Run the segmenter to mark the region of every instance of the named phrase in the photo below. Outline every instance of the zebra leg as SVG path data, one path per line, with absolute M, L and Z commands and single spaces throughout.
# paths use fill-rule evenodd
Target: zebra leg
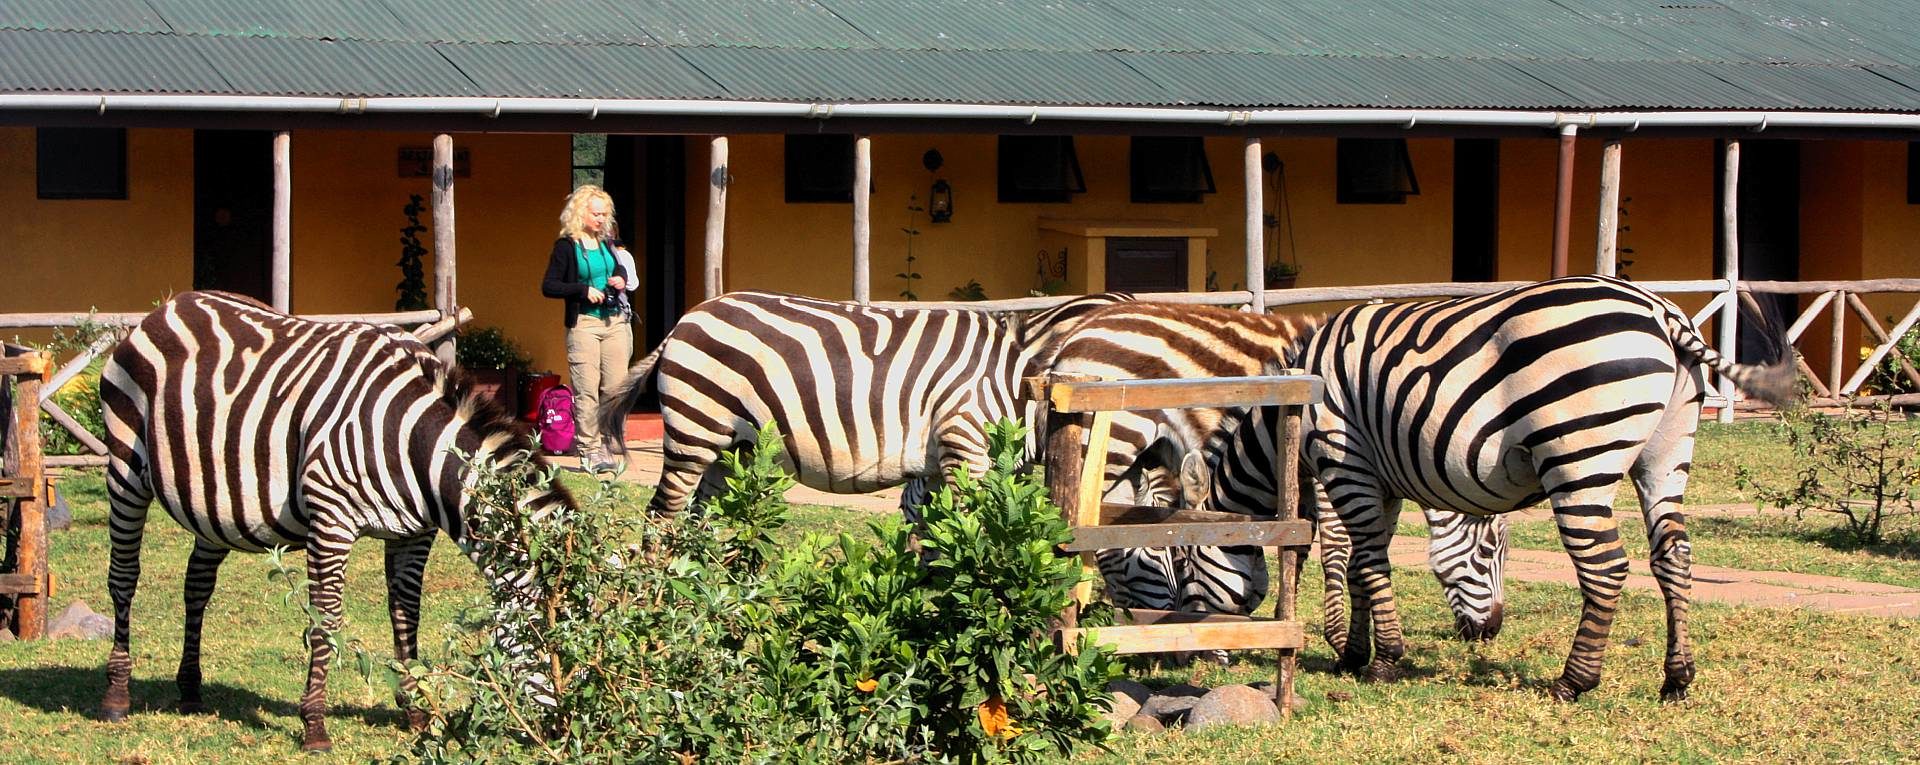
M 1371 631 L 1370 612 L 1361 604 L 1349 585 L 1349 571 L 1353 549 L 1349 533 L 1323 491 L 1317 490 L 1315 500 L 1324 588 L 1323 601 L 1323 636 L 1339 659 L 1338 666 L 1342 671 L 1357 672 L 1371 660 L 1371 647 L 1368 641 Z
M 648 513 L 652 515 L 672 514 L 683 511 L 693 502 L 710 470 L 719 460 L 721 448 L 680 440 L 669 433 L 663 444 L 663 467 L 655 492 L 649 502 Z
M 230 551 L 226 548 L 214 546 L 203 540 L 197 539 L 186 569 L 184 593 L 185 618 L 182 656 L 176 677 L 179 694 L 178 711 L 183 714 L 198 714 L 204 711 L 202 696 L 201 646 L 205 611 L 216 585 L 218 569 Z
M 1356 631 L 1349 637 L 1349 650 L 1343 657 L 1343 669 L 1361 671 L 1366 680 L 1395 681 L 1402 675 L 1398 663 L 1406 651 L 1392 583 L 1388 549 L 1398 521 L 1400 502 L 1397 498 L 1358 493 L 1341 498 L 1342 515 L 1351 537 L 1352 555 L 1347 582 L 1352 588 Z M 1345 662 L 1359 656 L 1370 633 L 1373 658 L 1364 668 Z M 1371 630 L 1361 631 L 1358 613 L 1367 611 Z
M 331 745 L 324 719 L 327 711 L 326 684 L 330 660 L 335 652 L 331 638 L 340 629 L 342 621 L 342 594 L 347 557 L 354 539 L 352 535 L 334 526 L 316 524 L 312 529 L 307 551 L 308 563 L 309 605 L 316 620 L 306 633 L 310 654 L 309 669 L 306 686 L 300 705 L 304 728 L 302 750 L 311 752 L 330 751 Z
M 1695 674 L 1688 630 L 1691 582 L 1691 547 L 1684 520 L 1683 498 L 1689 475 L 1694 433 L 1698 419 L 1698 403 L 1676 405 L 1630 470 L 1641 505 L 1648 536 L 1651 570 L 1661 589 L 1666 607 L 1668 640 L 1664 665 L 1665 679 L 1660 695 L 1664 701 L 1684 700 Z
M 417 657 L 417 632 L 419 620 L 423 573 L 435 537 L 430 534 L 410 539 L 387 541 L 385 548 L 385 570 L 396 660 L 404 665 Z M 417 688 L 417 680 L 410 674 L 403 671 L 396 697 L 396 705 L 405 712 L 409 729 L 417 732 L 426 730 L 428 720 L 426 711 L 411 705 Z
M 108 465 L 107 480 L 111 510 L 109 524 L 111 547 L 108 575 L 108 587 L 114 607 L 115 625 L 113 643 L 107 663 L 107 687 L 101 702 L 101 718 L 111 722 L 124 721 L 130 709 L 129 683 L 132 663 L 129 647 L 131 606 L 137 587 L 141 569 L 139 556 L 149 509 L 153 496 L 144 476 L 137 474 L 129 465 L 142 463 L 137 455 L 123 456 L 118 452 L 125 448 L 116 440 L 116 452 Z
M 1561 677 L 1554 682 L 1549 693 L 1557 700 L 1571 702 L 1598 684 L 1618 600 L 1626 579 L 1628 566 L 1611 507 L 1621 475 L 1617 472 L 1583 470 L 1584 475 L 1576 476 L 1556 470 L 1547 477 L 1556 488 L 1550 494 L 1560 537 L 1573 562 L 1583 598 L 1582 618 Z

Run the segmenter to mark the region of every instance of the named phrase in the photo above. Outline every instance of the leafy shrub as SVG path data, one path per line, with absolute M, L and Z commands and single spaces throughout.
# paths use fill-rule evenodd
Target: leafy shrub
M 1903 357 L 1908 364 L 1920 370 L 1920 327 L 1907 332 L 1897 339 L 1893 348 L 1879 361 L 1874 370 L 1862 384 L 1862 395 L 1893 395 L 1920 392 L 1901 367 L 1900 361 Z M 1862 347 L 1861 352 L 1863 357 L 1870 352 L 1871 348 Z
M 1797 519 L 1809 511 L 1838 514 L 1846 520 L 1849 537 L 1857 545 L 1877 545 L 1884 541 L 1882 530 L 1887 519 L 1920 513 L 1920 430 L 1893 427 L 1896 421 L 1906 419 L 1883 401 L 1862 412 L 1850 404 L 1839 416 L 1826 416 L 1803 409 L 1787 413 L 1786 439 L 1799 465 L 1793 486 L 1764 485 L 1747 467 L 1736 468 L 1736 487 L 1754 490 L 1761 502 L 1795 510 Z
M 531 365 L 531 357 L 500 328 L 488 326 L 460 330 L 457 336 L 456 347 L 456 361 L 459 366 L 468 369 L 523 369 Z
M 102 357 L 94 360 L 81 372 L 67 382 L 53 397 L 53 401 L 96 438 L 105 439 L 104 418 L 99 393 L 100 375 L 106 360 Z M 93 453 L 47 413 L 43 411 L 39 414 L 43 453 L 49 455 L 83 455 Z
M 780 439 L 769 427 L 750 457 L 726 456 L 727 490 L 692 513 L 655 519 L 614 511 L 608 488 L 565 517 L 527 518 L 510 510 L 541 475 L 527 469 L 507 476 L 476 467 L 472 525 L 475 556 L 488 571 L 533 570 L 539 593 L 531 604 L 497 591 L 485 608 L 473 609 L 445 664 L 409 666 L 432 716 L 431 728 L 399 759 L 426 762 L 787 762 L 1028 760 L 1103 739 L 1101 713 L 1112 655 L 1085 643 L 1075 656 L 1055 651 L 1045 633 L 1081 576 L 1076 558 L 1053 553 L 1068 532 L 1036 476 L 1016 471 L 1025 434 L 1009 423 L 992 430 L 996 469 L 978 481 L 960 476 L 927 507 L 923 546 L 940 557 L 924 565 L 908 531 L 874 524 L 867 534 L 775 539 L 787 516 L 782 494 L 793 483 L 779 468 Z M 526 688 L 529 671 L 551 678 L 556 703 L 544 706 Z M 515 658 L 490 634 L 527 647 Z

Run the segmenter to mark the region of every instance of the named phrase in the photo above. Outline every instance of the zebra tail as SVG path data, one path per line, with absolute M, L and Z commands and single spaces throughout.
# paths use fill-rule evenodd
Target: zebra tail
M 1750 395 L 1776 407 L 1786 406 L 1798 397 L 1798 373 L 1793 363 L 1793 351 L 1782 336 L 1781 341 L 1785 358 L 1772 364 L 1739 364 L 1707 345 L 1699 332 L 1686 317 L 1670 313 L 1667 320 L 1668 330 L 1678 350 L 1710 367 Z
M 609 450 L 616 455 L 627 453 L 624 436 L 626 416 L 635 408 L 640 397 L 650 390 L 654 371 L 665 346 L 665 342 L 631 366 L 626 378 L 614 392 L 609 400 L 601 402 L 598 414 L 600 421 L 600 433 L 611 435 L 606 439 Z

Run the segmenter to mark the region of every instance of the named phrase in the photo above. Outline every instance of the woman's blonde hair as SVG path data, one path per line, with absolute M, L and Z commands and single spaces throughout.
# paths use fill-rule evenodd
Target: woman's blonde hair
M 565 203 L 559 217 L 561 225 L 559 235 L 576 239 L 586 235 L 583 228 L 589 203 L 595 199 L 605 200 L 610 214 L 614 212 L 613 199 L 604 189 L 592 184 L 582 184 L 572 191 Z M 601 235 L 611 236 L 611 227 Z

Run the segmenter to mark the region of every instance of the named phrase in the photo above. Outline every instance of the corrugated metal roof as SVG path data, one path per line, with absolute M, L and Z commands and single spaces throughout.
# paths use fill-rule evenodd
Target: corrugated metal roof
M 382 0 L 249 0 L 244 4 L 214 0 L 144 0 L 165 20 L 172 33 L 190 36 L 243 36 L 310 39 L 394 40 L 407 39 L 404 30 Z
M 656 0 L 652 2 L 611 2 L 612 12 L 637 27 L 662 44 L 680 46 L 735 46 L 781 48 L 876 48 L 882 46 L 825 7 L 809 0 L 748 0 L 732 2 L 712 2 L 708 0 Z
M 170 28 L 144 0 L 9 0 L 0 4 L 0 29 L 71 31 L 85 31 L 166 32 Z
M 235 90 L 244 93 L 269 93 L 304 96 L 417 96 L 438 95 L 461 96 L 479 95 L 468 78 L 426 44 L 350 41 L 327 41 L 249 37 L 186 37 L 194 49 L 227 78 Z
M 732 98 L 752 100 L 909 101 L 1040 104 L 1132 104 L 1165 103 L 1167 96 L 1154 84 L 1107 54 L 1095 53 L 846 50 L 842 51 L 805 51 L 738 48 L 689 48 L 676 51 L 695 67 L 714 78 Z
M 943 102 L 1096 105 L 1340 106 L 1583 109 L 1632 108 L 1920 111 L 1920 18 L 1908 0 L 1558 0 L 1520 4 L 1495 0 L 1436 0 L 1356 3 L 1346 0 L 642 0 L 6 0 L 0 4 L 0 92 L 147 92 L 372 96 L 401 95 Z
M 168 36 L 86 32 L 45 32 L 4 30 L 0 36 L 0 89 L 16 92 L 203 93 L 235 93 L 223 76 L 193 49 L 192 39 Z
M 644 31 L 613 13 L 608 0 L 455 0 L 441 2 L 369 0 L 383 4 L 416 41 L 446 43 L 465 42 L 575 44 L 652 44 Z
M 707 99 L 728 97 L 723 88 L 670 50 L 659 46 L 531 46 L 496 44 L 441 44 L 433 47 L 472 81 L 477 92 L 492 96 L 513 97 L 630 98 Z
M 1445 107 L 1490 107 L 1549 108 L 1566 102 L 1566 95 L 1519 72 L 1505 62 L 1443 59 L 1227 54 L 1165 54 L 1131 53 L 1115 55 L 1185 103 L 1205 105 L 1246 106 L 1277 103 L 1310 107 L 1373 106 L 1404 108 Z

